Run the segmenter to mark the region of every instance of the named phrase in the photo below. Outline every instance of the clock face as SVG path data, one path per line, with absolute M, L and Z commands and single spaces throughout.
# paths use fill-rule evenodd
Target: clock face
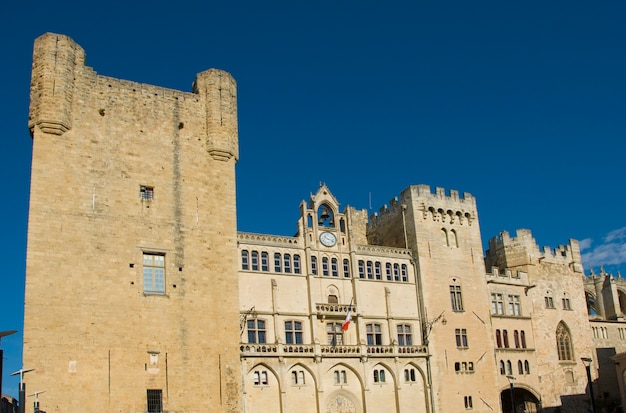
M 320 240 L 322 244 L 329 247 L 334 246 L 336 242 L 336 238 L 335 235 L 329 232 L 322 232 L 320 236 Z

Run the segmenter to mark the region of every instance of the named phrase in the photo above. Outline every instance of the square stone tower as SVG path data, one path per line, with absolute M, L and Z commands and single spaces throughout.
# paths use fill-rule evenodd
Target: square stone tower
M 69 412 L 138 412 L 153 411 L 192 412 L 236 412 L 240 410 L 239 326 L 236 251 L 235 164 L 238 157 L 236 83 L 228 73 L 212 69 L 196 75 L 193 94 L 101 76 L 85 65 L 85 51 L 67 36 L 47 33 L 36 39 L 34 47 L 29 124 L 33 142 L 32 171 L 27 256 L 24 333 L 24 367 L 36 369 L 27 375 L 28 392 L 46 391 L 38 397 L 43 410 Z

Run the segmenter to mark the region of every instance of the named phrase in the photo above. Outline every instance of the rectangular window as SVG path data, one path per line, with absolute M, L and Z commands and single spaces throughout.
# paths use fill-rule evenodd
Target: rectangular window
M 322 274 L 325 276 L 329 276 L 329 264 L 328 259 L 327 257 L 323 257 L 322 260 Z
M 464 399 L 465 409 L 469 410 L 472 409 L 473 409 L 473 405 L 472 396 L 465 396 Z
M 248 343 L 266 343 L 266 335 L 265 320 L 252 319 L 247 321 L 248 339 Z
M 365 278 L 365 263 L 363 260 L 359 260 L 358 263 L 359 278 Z
M 378 345 L 382 345 L 382 329 L 380 324 L 366 324 L 366 331 L 367 343 L 369 346 Z
M 570 299 L 568 298 L 563 298 L 562 301 L 563 305 L 563 309 L 567 310 L 571 310 Z
M 467 331 L 466 329 L 455 329 L 455 332 L 456 344 L 458 348 L 468 348 L 468 344 Z
M 415 382 L 416 380 L 416 374 L 415 369 L 411 368 L 409 369 L 405 369 L 404 372 L 404 377 L 406 382 Z
M 165 256 L 161 254 L 155 254 L 143 253 L 143 267 L 144 289 L 144 293 L 155 294 L 165 294 Z
M 554 304 L 553 297 L 549 296 L 545 296 L 545 307 L 548 308 L 552 309 L 554 308 Z
M 394 264 L 394 281 L 400 281 L 399 266 L 398 264 Z
M 317 261 L 317 257 L 315 256 L 311 256 L 311 271 L 313 275 L 317 275 L 318 273 Z
M 163 413 L 162 394 L 162 389 L 147 389 L 147 413 Z
M 286 321 L 285 324 L 286 344 L 302 344 L 303 340 L 302 339 L 302 323 L 299 321 Z
M 249 268 L 249 252 L 246 250 L 242 250 L 241 255 L 242 270 L 248 270 Z
M 252 251 L 251 254 L 251 262 L 252 270 L 254 271 L 258 271 L 259 269 L 259 262 L 258 251 Z
M 372 261 L 367 261 L 367 278 L 369 279 L 373 279 L 373 265 Z
M 509 315 L 514 316 L 519 316 L 521 315 L 520 302 L 520 296 L 518 295 L 508 295 L 508 297 Z
M 381 262 L 375 262 L 375 279 L 377 280 L 381 280 L 382 278 Z
M 503 295 L 498 293 L 492 293 L 491 296 L 491 313 L 495 315 L 502 315 L 504 314 Z
M 387 281 L 391 281 L 392 279 L 392 268 L 391 263 L 386 263 L 386 277 Z
M 450 288 L 450 295 L 452 310 L 455 311 L 463 311 L 463 305 L 462 300 L 461 287 L 459 286 L 451 285 Z
M 407 324 L 400 324 L 397 326 L 398 344 L 400 346 L 410 346 L 412 345 L 412 341 L 411 326 Z
M 342 323 L 328 323 L 326 327 L 327 329 L 328 344 L 335 346 L 338 345 L 343 345 L 343 336 Z
M 402 264 L 401 269 L 402 281 L 404 282 L 408 282 L 408 277 L 407 266 L 406 264 Z
M 140 186 L 140 199 L 145 200 L 153 200 L 154 190 L 154 188 L 149 186 Z
M 350 276 L 350 266 L 349 261 L 348 259 L 344 259 L 343 262 L 343 275 L 345 278 L 349 278 Z
M 338 277 L 338 263 L 336 258 L 332 258 L 331 263 L 331 272 L 332 276 L 337 277 Z
M 253 379 L 254 385 L 258 386 L 261 385 L 268 385 L 268 376 L 267 371 L 255 371 L 253 374 Z
M 284 254 L 283 259 L 284 257 L 284 272 L 287 273 L 291 273 L 291 258 L 290 254 Z
M 347 382 L 347 378 L 346 371 L 344 370 L 336 370 L 333 372 L 334 382 L 336 384 L 346 384 Z

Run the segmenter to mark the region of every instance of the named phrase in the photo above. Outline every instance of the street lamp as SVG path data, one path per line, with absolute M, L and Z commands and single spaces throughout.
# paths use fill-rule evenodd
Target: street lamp
M 510 385 L 511 401 L 511 412 L 514 413 L 515 413 L 515 407 L 514 388 L 514 381 L 516 380 L 515 376 L 509 375 L 506 376 L 506 377 L 509 381 Z
M 591 376 L 590 367 L 592 360 L 593 359 L 586 357 L 581 358 L 581 360 L 584 363 L 586 370 L 588 384 L 590 397 L 591 401 L 592 413 L 596 412 L 594 396 Z
M 0 400 L 2 396 L 2 385 L 3 365 L 3 358 L 4 358 L 2 349 L 0 346 Z M 16 330 L 11 330 L 9 331 L 4 331 L 0 332 L 0 343 L 1 343 L 2 336 L 3 337 L 13 334 L 17 332 Z
M 40 413 L 41 411 L 39 408 L 39 402 L 38 398 L 39 394 L 46 392 L 44 391 L 39 391 L 29 395 L 30 396 L 35 396 L 34 409 L 34 413 Z
M 23 377 L 25 373 L 35 370 L 33 369 L 23 369 L 23 368 L 11 374 L 11 376 L 18 375 L 20 376 L 19 393 L 19 400 L 18 413 L 25 413 L 25 409 L 26 389 L 25 383 L 23 381 Z

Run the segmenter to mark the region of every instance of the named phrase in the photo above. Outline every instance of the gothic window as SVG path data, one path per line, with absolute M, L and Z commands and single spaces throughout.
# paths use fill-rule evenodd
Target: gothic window
M 397 263 L 395 264 L 394 265 L 394 281 L 400 281 L 399 266 Z
M 463 311 L 463 305 L 462 298 L 461 287 L 457 285 L 450 285 L 450 296 L 452 311 Z
M 350 264 L 348 259 L 344 259 L 343 262 L 343 275 L 345 278 L 349 278 L 350 276 Z
M 443 246 L 449 246 L 448 234 L 446 230 L 442 228 L 441 231 L 441 241 Z
M 505 365 L 504 361 L 500 360 L 499 365 L 500 369 L 500 373 L 501 375 L 505 375 L 506 374 Z
M 242 250 L 241 254 L 241 258 L 242 270 L 248 270 L 249 268 L 249 252 L 246 250 Z
M 570 298 L 564 298 L 562 299 L 563 309 L 566 310 L 571 310 Z
M 525 334 L 524 330 L 521 330 L 520 333 L 520 337 L 521 347 L 523 348 L 527 348 Z
M 559 360 L 566 360 L 570 361 L 574 360 L 573 356 L 571 335 L 568 329 L 562 321 L 558 326 L 556 330 L 556 340 L 558 356 Z
M 380 324 L 369 323 L 371 324 L 366 324 L 366 330 L 367 344 L 370 346 L 378 345 L 382 345 L 382 329 Z
M 295 274 L 299 274 L 301 273 L 300 256 L 301 255 L 295 254 L 293 257 L 293 262 L 294 272 Z
M 331 263 L 331 273 L 333 277 L 338 277 L 338 262 L 336 258 L 332 258 Z
M 547 292 L 548 296 L 547 294 L 544 298 L 545 304 L 545 308 L 552 309 L 554 309 L 554 301 L 552 296 L 550 292 Z
M 528 360 L 525 360 L 524 362 L 524 366 L 525 374 L 530 374 L 530 369 Z
M 143 269 L 144 289 L 144 293 L 151 294 L 165 294 L 165 255 L 161 254 L 143 253 Z
M 268 253 L 264 251 L 264 252 L 261 253 L 261 271 L 268 272 L 269 270 L 269 260 Z
M 285 326 L 286 344 L 303 344 L 302 329 L 302 323 L 299 321 L 285 321 Z
M 359 278 L 365 278 L 365 263 L 363 260 L 359 260 L 358 263 Z
M 318 209 L 318 225 L 324 227 L 334 227 L 335 225 L 333 213 L 332 209 L 327 205 L 323 204 Z
M 268 385 L 268 375 L 267 371 L 262 370 L 260 371 L 254 371 L 253 376 L 253 382 L 255 386 L 266 385 Z
M 248 339 L 248 343 L 260 343 L 258 344 L 266 343 L 266 329 L 264 320 L 255 319 L 247 320 Z
M 318 273 L 317 261 L 317 257 L 315 256 L 311 256 L 311 271 L 313 275 L 317 275 Z
M 251 267 L 253 271 L 258 271 L 259 269 L 259 260 L 258 251 L 252 251 L 251 254 Z
M 373 279 L 373 265 L 372 261 L 367 261 L 367 278 L 369 279 Z
M 337 295 L 331 294 L 329 295 L 328 296 L 328 303 L 331 304 L 336 304 L 338 303 L 338 299 Z
M 522 361 L 520 360 L 518 360 L 518 373 L 519 375 L 523 375 L 524 374 L 524 370 Z
M 397 325 L 397 331 L 398 345 L 401 346 L 411 346 L 412 344 L 412 339 L 411 326 L 407 324 L 401 324 Z
M 404 282 L 408 282 L 408 277 L 407 266 L 406 264 L 402 264 L 401 269 L 402 281 Z
M 512 368 L 512 364 L 510 360 L 507 360 L 506 363 L 506 371 L 508 375 L 512 375 L 513 373 Z

